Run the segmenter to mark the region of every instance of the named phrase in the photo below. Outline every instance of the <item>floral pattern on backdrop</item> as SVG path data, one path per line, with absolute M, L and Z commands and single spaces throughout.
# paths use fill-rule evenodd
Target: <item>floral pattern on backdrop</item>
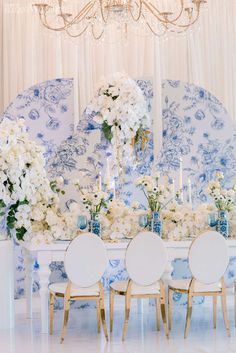
M 222 104 L 207 91 L 194 85 L 187 84 L 177 81 L 163 81 L 163 149 L 160 155 L 158 165 L 162 172 L 167 172 L 177 180 L 179 161 L 178 156 L 182 155 L 184 168 L 184 183 L 190 175 L 193 185 L 194 201 L 198 202 L 206 200 L 205 189 L 206 184 L 214 175 L 215 171 L 224 171 L 226 186 L 235 172 L 236 166 L 235 140 L 236 135 L 230 118 Z M 73 81 L 68 79 L 48 81 L 35 86 L 19 95 L 6 111 L 4 115 L 13 119 L 23 116 L 29 129 L 30 136 L 35 140 L 47 148 L 46 158 L 48 171 L 51 176 L 64 175 L 66 195 L 64 200 L 68 206 L 74 195 L 69 182 L 82 171 L 94 181 L 96 174 L 101 168 L 105 168 L 105 158 L 109 153 L 109 145 L 102 136 L 100 126 L 94 122 L 92 113 L 86 109 L 75 134 L 72 134 L 73 126 Z M 151 162 L 153 162 L 153 140 L 150 136 L 145 152 L 142 156 L 142 163 L 138 163 L 135 171 L 131 168 L 126 168 L 125 202 L 129 203 L 134 200 L 132 195 L 137 193 L 132 181 L 141 174 L 149 174 Z M 111 261 L 104 278 L 106 288 L 111 280 L 128 278 L 123 261 Z M 16 256 L 17 260 L 16 269 L 16 298 L 24 293 L 24 270 L 22 254 L 18 246 Z M 137 81 L 147 100 L 150 113 L 152 103 L 153 93 L 151 80 L 139 80 Z M 178 279 L 181 273 L 185 277 L 189 275 L 186 260 L 177 259 L 173 262 L 174 268 L 173 276 Z M 64 268 L 60 262 L 51 264 L 52 273 L 51 280 L 65 280 Z M 228 284 L 233 282 L 236 272 L 236 257 L 231 259 L 226 278 Z M 185 299 L 178 296 L 174 301 L 184 303 Z M 33 288 L 38 289 L 37 276 Z M 200 182 L 201 187 L 197 189 L 194 185 Z M 138 199 L 142 201 L 141 190 Z M 37 262 L 34 267 L 37 271 Z
M 204 89 L 195 85 L 176 81 L 163 81 L 163 147 L 158 160 L 158 167 L 164 174 L 168 173 L 172 177 L 178 178 L 179 173 L 180 157 L 183 159 L 184 172 L 183 176 L 184 180 L 184 189 L 187 190 L 187 181 L 189 177 L 192 182 L 192 199 L 195 204 L 202 202 L 206 202 L 208 198 L 205 190 L 208 182 L 214 178 L 217 172 L 223 172 L 226 186 L 229 186 L 236 173 L 236 152 L 235 148 L 236 140 L 236 132 L 232 122 L 227 112 L 222 103 L 217 100 L 213 95 Z

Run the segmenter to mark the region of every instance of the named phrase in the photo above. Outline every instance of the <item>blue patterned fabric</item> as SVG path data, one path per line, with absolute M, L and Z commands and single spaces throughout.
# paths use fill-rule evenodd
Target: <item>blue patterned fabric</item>
M 229 185 L 232 178 L 236 173 L 235 132 L 234 127 L 228 114 L 224 107 L 212 94 L 197 86 L 176 81 L 166 80 L 163 84 L 163 146 L 158 159 L 157 166 L 163 173 L 175 178 L 177 183 L 179 172 L 179 157 L 183 158 L 185 190 L 188 176 L 193 183 L 193 199 L 196 204 L 206 200 L 205 187 L 207 183 L 214 175 L 216 171 L 223 171 L 226 177 L 226 184 Z M 72 181 L 78 178 L 79 173 L 85 173 L 88 185 L 94 183 L 100 169 L 104 174 L 106 157 L 110 154 L 109 145 L 102 134 L 100 126 L 93 121 L 94 113 L 87 108 L 74 132 L 73 101 L 73 79 L 57 79 L 36 85 L 25 91 L 16 98 L 7 109 L 2 118 L 7 117 L 14 120 L 18 117 L 24 117 L 32 139 L 45 146 L 46 150 L 45 154 L 48 174 L 52 178 L 58 175 L 63 175 L 65 182 L 65 189 L 66 193 L 62 200 L 62 207 L 68 206 L 76 197 Z M 137 150 L 138 162 L 136 168 L 126 167 L 125 201 L 128 205 L 132 200 L 138 200 L 145 206 L 142 193 L 135 188 L 133 181 L 139 174 L 149 174 L 153 159 L 153 138 L 151 133 L 145 151 Z M 102 278 L 106 289 L 112 281 L 127 279 L 127 275 L 123 261 L 113 260 Z M 24 268 L 21 248 L 16 246 L 16 298 L 24 295 Z M 186 278 L 190 275 L 187 262 L 183 259 L 174 259 L 173 264 L 173 278 Z M 137 80 L 147 100 L 150 114 L 152 110 L 153 89 L 151 80 Z M 66 281 L 66 276 L 62 263 L 51 263 L 51 281 Z M 230 262 L 226 275 L 226 281 L 229 286 L 236 276 L 236 256 Z M 177 293 L 174 298 L 176 303 L 185 304 L 187 299 Z M 39 286 L 36 274 L 36 279 L 34 283 L 34 291 L 38 290 Z M 86 307 L 88 303 L 81 303 L 80 307 Z M 36 273 L 38 266 L 36 262 L 35 267 Z M 62 307 L 59 301 L 56 306 Z

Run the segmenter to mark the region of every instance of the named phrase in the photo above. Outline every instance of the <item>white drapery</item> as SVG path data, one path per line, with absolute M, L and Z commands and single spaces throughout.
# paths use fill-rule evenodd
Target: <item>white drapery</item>
M 75 108 L 75 120 L 77 120 L 91 97 L 94 86 L 101 76 L 117 71 L 126 71 L 133 77 L 153 77 L 156 91 L 154 106 L 154 114 L 160 116 L 160 93 L 162 79 L 177 79 L 201 85 L 217 96 L 225 105 L 232 117 L 236 122 L 236 89 L 235 85 L 236 79 L 236 0 L 208 0 L 208 11 L 202 14 L 197 28 L 186 36 L 173 37 L 166 40 L 155 38 L 133 37 L 128 39 L 127 43 L 111 43 L 115 41 L 111 34 L 110 43 L 104 42 L 96 43 L 86 37 L 79 38 L 76 44 L 64 36 L 58 36 L 51 32 L 42 29 L 37 13 L 32 10 L 32 0 L 0 0 L 0 112 L 2 112 L 15 97 L 22 90 L 38 82 L 59 77 L 74 77 L 79 86 L 76 94 L 79 98 L 79 106 Z M 161 119 L 157 119 L 157 130 L 160 131 Z

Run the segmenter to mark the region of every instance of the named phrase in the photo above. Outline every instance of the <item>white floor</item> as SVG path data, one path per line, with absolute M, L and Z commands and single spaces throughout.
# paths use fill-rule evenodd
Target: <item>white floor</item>
M 97 335 L 96 320 L 96 311 L 92 309 L 76 310 L 71 311 L 68 330 L 65 341 L 62 346 L 59 342 L 61 325 L 62 323 L 62 310 L 55 313 L 55 325 L 54 336 L 50 336 L 40 333 L 40 324 L 38 306 L 38 298 L 34 298 L 34 320 L 26 319 L 24 312 L 25 306 L 24 300 L 16 301 L 16 322 L 15 329 L 10 332 L 6 331 L 0 332 L 0 353 L 155 353 L 221 353 L 236 352 L 236 331 L 234 325 L 234 312 L 233 299 L 232 294 L 228 296 L 228 308 L 232 338 L 228 338 L 226 334 L 223 323 L 220 303 L 218 303 L 218 312 L 217 329 L 213 330 L 212 315 L 212 305 L 211 301 L 201 305 L 194 306 L 190 331 L 187 339 L 183 339 L 183 332 L 185 320 L 185 307 L 175 307 L 173 318 L 173 327 L 169 340 L 167 340 L 161 327 L 161 332 L 156 331 L 154 307 L 150 306 L 145 301 L 144 308 L 144 314 L 139 313 L 134 300 L 130 319 L 127 337 L 125 343 L 121 343 L 121 333 L 123 321 L 123 304 L 122 299 L 117 302 L 115 314 L 114 331 L 113 335 L 107 344 L 102 333 Z

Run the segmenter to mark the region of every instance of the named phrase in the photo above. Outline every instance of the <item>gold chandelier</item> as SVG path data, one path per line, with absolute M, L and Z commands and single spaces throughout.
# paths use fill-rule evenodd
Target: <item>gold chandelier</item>
M 157 36 L 161 36 L 168 32 L 184 32 L 197 22 L 202 8 L 207 1 L 205 0 L 89 0 L 50 0 L 50 3 L 38 3 L 33 5 L 37 7 L 42 25 L 50 30 L 58 32 L 64 32 L 71 37 L 79 37 L 89 30 L 95 39 L 100 39 L 104 34 L 107 27 L 115 25 L 119 29 L 123 29 L 126 34 L 130 27 L 141 28 L 146 30 Z

